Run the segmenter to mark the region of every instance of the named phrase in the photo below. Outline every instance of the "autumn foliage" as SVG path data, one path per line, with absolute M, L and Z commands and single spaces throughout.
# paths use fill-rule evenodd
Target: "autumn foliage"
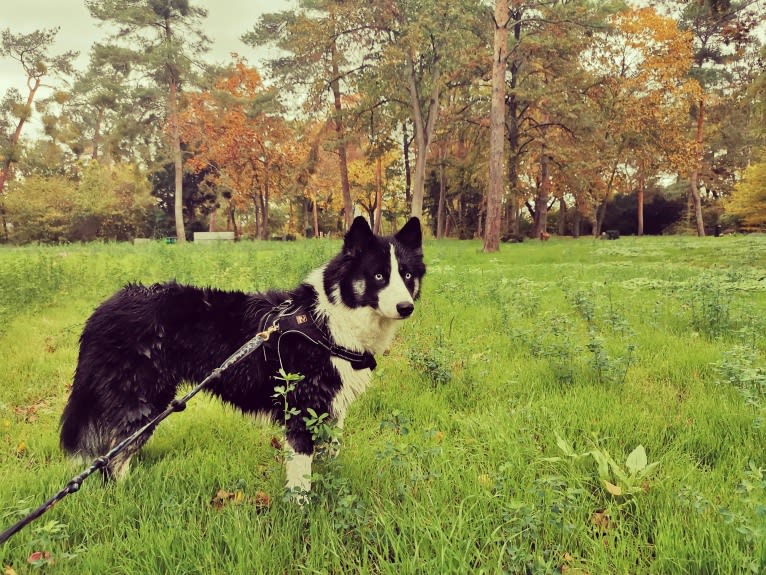
M 259 101 L 267 92 L 257 71 L 247 66 L 243 59 L 237 59 L 232 69 L 215 84 L 214 90 L 196 92 L 187 96 L 187 104 L 181 115 L 181 136 L 191 153 L 186 160 L 187 168 L 197 172 L 204 172 L 211 187 L 220 192 L 219 202 L 226 205 L 226 225 L 239 234 L 236 213 L 250 210 L 253 214 L 252 226 L 256 237 L 267 239 L 270 201 L 278 201 L 289 184 L 284 167 L 294 162 L 295 149 L 289 125 L 280 117 L 258 109 Z

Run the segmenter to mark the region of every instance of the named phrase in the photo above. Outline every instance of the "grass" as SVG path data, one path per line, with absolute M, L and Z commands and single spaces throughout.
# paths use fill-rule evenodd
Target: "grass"
M 766 236 L 715 238 L 623 238 L 618 241 L 555 240 L 504 246 L 499 254 L 481 255 L 478 242 L 429 242 L 425 248 L 429 269 L 415 317 L 404 324 L 390 354 L 380 358 L 373 388 L 350 408 L 339 458 L 317 462 L 313 500 L 302 509 L 282 499 L 284 473 L 274 441 L 281 434 L 203 396 L 163 423 L 139 456 L 127 481 L 105 487 L 97 477 L 0 548 L 0 564 L 7 573 L 222 573 L 298 573 L 725 574 L 766 573 Z M 246 243 L 215 246 L 119 245 L 7 248 L 0 251 L 0 529 L 53 494 L 84 467 L 65 459 L 57 446 L 57 424 L 76 362 L 78 334 L 91 309 L 126 282 L 171 279 L 232 289 L 291 286 L 337 250 L 338 242 L 308 241 L 292 243 Z

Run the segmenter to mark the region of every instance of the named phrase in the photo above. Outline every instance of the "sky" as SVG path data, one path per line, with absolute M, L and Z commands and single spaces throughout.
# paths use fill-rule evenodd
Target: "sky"
M 87 66 L 91 46 L 97 41 L 105 41 L 107 30 L 99 26 L 99 22 L 90 16 L 83 0 L 4 0 L 0 15 L 0 30 L 10 29 L 12 33 L 30 33 L 37 29 L 61 27 L 51 51 L 52 55 L 71 50 L 80 51 L 75 68 L 83 71 Z M 258 68 L 259 56 L 254 49 L 241 43 L 240 36 L 251 29 L 261 14 L 285 9 L 291 5 L 290 0 L 192 0 L 192 5 L 207 8 L 208 16 L 204 21 L 204 31 L 212 42 L 208 59 L 212 62 L 230 62 L 230 52 L 237 52 Z M 7 57 L 0 57 L 0 99 L 9 87 L 16 87 L 25 97 L 26 93 L 25 77 L 20 63 Z

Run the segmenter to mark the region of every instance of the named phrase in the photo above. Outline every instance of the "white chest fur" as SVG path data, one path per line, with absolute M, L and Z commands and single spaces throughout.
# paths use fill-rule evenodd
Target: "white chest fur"
M 332 406 L 333 411 L 332 416 L 342 425 L 347 410 L 351 403 L 366 390 L 371 380 L 372 372 L 369 368 L 355 370 L 348 361 L 335 357 L 331 360 L 341 379 L 342 385 L 335 397 Z

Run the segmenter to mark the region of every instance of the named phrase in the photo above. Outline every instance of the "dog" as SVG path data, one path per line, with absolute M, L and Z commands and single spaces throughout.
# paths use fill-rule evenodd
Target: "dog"
M 394 236 L 375 236 L 364 217 L 357 217 L 344 237 L 342 249 L 332 260 L 312 272 L 294 290 L 259 293 L 233 292 L 169 283 L 151 285 L 129 284 L 96 308 L 84 326 L 71 392 L 61 418 L 60 435 L 62 450 L 72 455 L 99 457 L 141 428 L 169 406 L 182 382 L 200 382 L 252 337 L 271 326 L 279 328 L 262 347 L 223 373 L 205 390 L 246 413 L 256 415 L 284 425 L 286 444 L 286 485 L 291 492 L 308 493 L 315 442 L 304 420 L 312 408 L 317 415 L 327 413 L 341 429 L 349 404 L 367 389 L 375 363 L 374 356 L 388 349 L 401 322 L 412 315 L 425 272 L 420 221 L 413 216 Z M 102 468 L 105 480 L 122 477 L 128 470 L 131 458 L 151 436 L 152 428 Z M 283 398 L 275 389 L 286 384 L 278 378 L 280 371 L 304 376 Z M 293 413 L 286 417 L 285 400 Z

